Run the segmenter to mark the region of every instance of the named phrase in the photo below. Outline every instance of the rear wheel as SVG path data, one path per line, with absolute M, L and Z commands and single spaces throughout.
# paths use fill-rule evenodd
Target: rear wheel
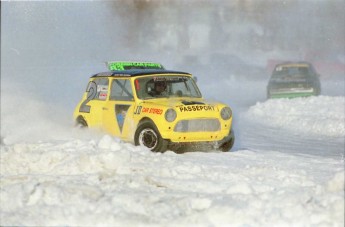
M 141 145 L 146 147 L 150 149 L 151 151 L 156 152 L 165 152 L 167 149 L 168 142 L 162 138 L 156 127 L 152 122 L 148 121 L 143 121 L 145 122 L 140 123 L 135 133 L 135 145 Z
M 81 116 L 79 116 L 76 120 L 76 127 L 83 128 L 89 127 L 88 126 L 88 125 L 84 118 Z

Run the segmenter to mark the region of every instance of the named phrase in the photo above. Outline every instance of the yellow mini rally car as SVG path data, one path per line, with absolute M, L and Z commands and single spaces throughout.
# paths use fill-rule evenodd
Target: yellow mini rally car
M 155 152 L 163 152 L 168 149 L 176 151 L 194 148 L 200 149 L 207 148 L 229 151 L 234 143 L 234 134 L 232 128 L 232 111 L 229 106 L 221 103 L 211 102 L 204 100 L 191 74 L 184 72 L 165 70 L 162 64 L 146 62 L 107 62 L 110 71 L 94 74 L 90 79 L 82 99 L 74 111 L 74 118 L 77 124 L 84 127 L 97 127 L 125 141 L 144 146 Z

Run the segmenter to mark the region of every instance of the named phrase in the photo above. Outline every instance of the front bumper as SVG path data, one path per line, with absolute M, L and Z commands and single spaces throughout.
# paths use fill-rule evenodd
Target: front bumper
M 179 152 L 194 151 L 202 151 L 217 150 L 223 145 L 228 142 L 233 141 L 234 141 L 235 137 L 233 130 L 229 131 L 227 136 L 223 137 L 223 139 L 219 140 L 206 141 L 186 142 L 174 142 L 170 140 L 168 140 L 169 142 L 169 146 L 168 144 L 169 149 Z
M 311 88 L 298 88 L 294 89 L 269 89 L 267 92 L 267 97 L 270 98 L 287 98 L 304 97 L 312 96 L 316 95 L 316 93 L 315 89 Z

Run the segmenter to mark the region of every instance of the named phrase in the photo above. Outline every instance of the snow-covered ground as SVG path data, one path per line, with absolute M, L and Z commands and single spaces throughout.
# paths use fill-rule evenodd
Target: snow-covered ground
M 213 99 L 222 93 L 222 100 L 233 106 L 235 116 L 234 123 L 237 139 L 233 152 L 222 153 L 214 151 L 177 154 L 170 151 L 163 154 L 153 153 L 142 147 L 137 147 L 96 131 L 72 128 L 71 113 L 41 101 L 32 95 L 12 95 L 13 89 L 1 90 L 1 158 L 0 225 L 37 226 L 306 226 L 344 226 L 344 149 L 345 127 L 345 97 L 340 89 L 335 97 L 324 94 L 319 97 L 288 99 L 264 100 L 264 82 L 252 82 L 252 87 L 240 90 L 242 85 L 227 81 L 218 84 L 229 88 L 206 93 Z

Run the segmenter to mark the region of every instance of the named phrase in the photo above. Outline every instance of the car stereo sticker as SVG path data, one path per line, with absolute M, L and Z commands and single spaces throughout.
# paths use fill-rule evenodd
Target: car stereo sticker
M 135 114 L 139 114 L 143 113 L 156 114 L 161 115 L 163 113 L 163 109 L 157 108 L 151 108 L 139 106 L 138 105 L 134 113 Z
M 158 108 L 143 108 L 142 110 L 143 114 L 145 111 L 145 113 L 156 114 L 161 115 L 163 112 L 163 110 Z

